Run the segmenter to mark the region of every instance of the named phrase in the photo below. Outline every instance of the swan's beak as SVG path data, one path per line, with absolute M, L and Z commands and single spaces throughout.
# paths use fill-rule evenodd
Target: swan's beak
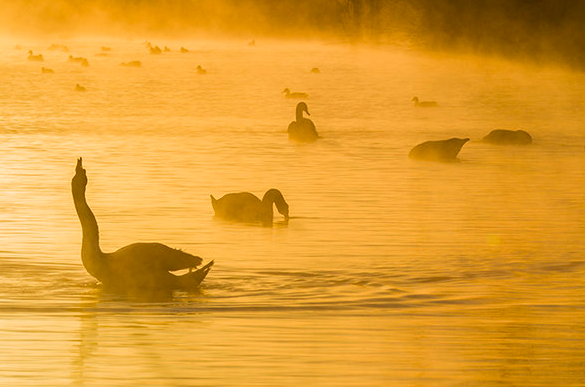
M 305 111 L 307 114 L 307 115 L 311 115 L 310 114 L 308 110 L 307 108 Z

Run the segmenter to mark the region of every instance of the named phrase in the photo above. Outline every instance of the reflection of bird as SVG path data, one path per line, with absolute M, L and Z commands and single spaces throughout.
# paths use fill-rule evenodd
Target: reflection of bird
M 469 141 L 469 138 L 460 139 L 458 138 L 452 138 L 447 140 L 433 141 L 427 141 L 416 146 L 409 152 L 409 157 L 416 159 L 434 161 L 441 161 L 445 162 L 450 161 L 455 161 L 463 145 Z
M 300 92 L 291 92 L 289 88 L 285 88 L 282 92 L 283 93 L 285 93 L 285 97 L 291 99 L 303 99 L 308 98 L 308 94 Z
M 256 222 L 260 221 L 264 224 L 272 224 L 273 220 L 273 202 L 279 211 L 287 221 L 289 217 L 289 207 L 280 191 L 276 189 L 270 189 L 264 195 L 262 201 L 250 192 L 233 193 L 227 194 L 219 199 L 215 199 L 212 194 L 210 195 L 212 206 L 216 216 L 229 220 L 233 220 L 245 222 Z
M 54 70 L 53 70 L 49 68 L 42 67 L 42 73 L 46 74 L 50 74 L 54 73 Z
M 79 92 L 85 92 L 86 90 L 86 88 L 85 87 L 80 85 L 81 84 L 76 84 L 75 90 Z
M 300 142 L 313 142 L 317 140 L 319 136 L 318 135 L 314 123 L 309 119 L 303 117 L 303 111 L 310 115 L 308 108 L 305 102 L 299 102 L 296 107 L 296 120 L 291 122 L 288 127 L 288 134 L 290 140 L 294 140 Z
M 207 70 L 203 69 L 201 65 L 198 65 L 196 69 L 198 74 L 203 75 L 207 74 Z
M 34 55 L 32 50 L 29 50 L 28 53 L 28 60 L 33 61 L 44 61 L 42 54 Z
M 318 74 L 320 73 L 320 69 L 315 67 L 316 68 L 312 68 L 311 71 L 311 73 Z
M 435 101 L 419 101 L 419 98 L 415 96 L 411 101 L 415 101 L 414 102 L 415 107 L 438 107 L 438 103 Z
M 529 133 L 523 130 L 517 130 L 515 131 L 511 130 L 497 129 L 492 131 L 484 137 L 482 141 L 492 144 L 503 145 L 527 145 L 532 143 L 532 138 Z
M 177 288 L 188 289 L 196 288 L 204 279 L 213 265 L 213 261 L 193 272 L 192 270 L 202 263 L 201 258 L 176 249 L 171 248 L 159 243 L 135 243 L 122 248 L 112 253 L 105 253 L 101 251 L 99 244 L 99 233 L 97 221 L 86 200 L 85 194 L 87 183 L 86 171 L 82 166 L 82 158 L 77 160 L 76 173 L 71 182 L 74 205 L 82 226 L 82 237 L 81 258 L 84 266 L 88 273 L 106 285 L 116 288 L 131 289 L 173 289 Z M 189 273 L 181 275 L 175 275 L 170 272 L 189 268 Z

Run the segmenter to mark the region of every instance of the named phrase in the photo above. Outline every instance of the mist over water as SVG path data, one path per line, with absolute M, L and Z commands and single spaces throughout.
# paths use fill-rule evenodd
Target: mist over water
M 14 16 L 0 45 L 0 171 L 0 386 L 200 385 L 431 386 L 555 385 L 583 385 L 584 325 L 585 138 L 582 131 L 585 76 L 581 72 L 474 55 L 429 55 L 413 44 L 374 47 L 357 44 L 329 44 L 386 37 L 381 23 L 366 23 L 389 12 L 402 12 L 404 27 L 433 7 L 451 7 L 457 2 L 414 3 L 407 7 L 402 2 L 299 2 L 288 20 L 290 36 L 314 40 L 286 40 L 288 32 L 275 30 L 289 3 L 247 2 L 249 13 L 229 2 L 177 2 L 165 7 L 156 2 L 22 3 L 9 1 Z M 101 287 L 85 270 L 80 261 L 81 230 L 73 204 L 70 184 L 80 155 L 88 174 L 87 199 L 98 220 L 102 250 L 111 252 L 132 242 L 160 242 L 217 262 L 198 292 L 122 294 Z M 291 209 L 288 223 L 275 211 L 273 227 L 227 221 L 214 217 L 209 197 L 247 190 L 260 197 L 270 188 L 280 189 Z M 289 142 L 286 128 L 295 118 L 297 100 L 284 98 L 283 89 L 308 93 L 307 104 L 320 138 L 312 144 Z M 454 163 L 411 160 L 407 154 L 419 142 L 470 137 Z M 535 140 L 528 147 L 494 146 L 479 141 L 493 129 L 525 129 Z M 439 102 L 437 108 L 416 108 L 412 97 Z M 145 42 L 172 50 L 151 56 Z M 89 67 L 69 61 L 69 56 L 87 58 Z M 29 61 L 27 51 L 43 55 L 44 62 Z M 51 44 L 67 45 L 68 51 L 48 49 Z M 298 32 L 296 27 L 317 23 L 322 25 Z M 16 21 L 37 20 L 36 29 Z M 112 36 L 96 36 L 107 25 Z M 140 60 L 140 67 L 119 65 Z M 415 35 L 391 32 L 395 38 Z

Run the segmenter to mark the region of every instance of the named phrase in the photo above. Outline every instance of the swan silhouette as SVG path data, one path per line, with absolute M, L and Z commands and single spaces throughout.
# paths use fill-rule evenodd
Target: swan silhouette
M 515 131 L 511 130 L 497 129 L 492 131 L 481 140 L 487 143 L 499 145 L 528 145 L 532 143 L 532 138 L 529 133 L 523 130 L 517 130 Z
M 438 103 L 435 101 L 419 101 L 419 98 L 415 96 L 411 101 L 414 101 L 414 106 L 417 107 L 438 107 Z
M 193 289 L 199 286 L 213 265 L 213 260 L 196 271 L 191 271 L 203 262 L 201 258 L 176 249 L 171 248 L 159 243 L 135 243 L 122 248 L 112 253 L 105 253 L 101 251 L 99 244 L 99 231 L 97 221 L 86 200 L 85 193 L 88 180 L 80 157 L 77 162 L 75 175 L 71 182 L 73 200 L 82 228 L 82 238 L 81 257 L 83 265 L 88 273 L 107 286 L 125 290 L 148 289 Z M 189 268 L 188 274 L 176 275 L 170 272 Z
M 311 71 L 311 73 L 318 74 L 320 73 L 320 69 L 315 67 L 316 68 L 312 68 Z
M 87 59 L 82 57 L 74 57 L 71 55 L 69 55 L 69 62 L 78 63 L 81 65 L 86 67 L 89 66 L 89 63 Z
M 198 65 L 196 69 L 198 74 L 203 75 L 207 74 L 207 70 L 203 69 L 201 65 Z
M 183 47 L 181 47 L 180 50 L 181 53 L 188 53 L 189 51 L 189 50 Z
M 288 127 L 288 134 L 290 140 L 294 140 L 300 142 L 313 142 L 317 140 L 319 136 L 316 131 L 314 123 L 309 119 L 303 117 L 303 111 L 310 115 L 308 108 L 305 102 L 299 102 L 296 107 L 296 120 L 291 122 Z
M 299 92 L 291 92 L 289 88 L 285 88 L 282 92 L 283 93 L 285 93 L 285 97 L 291 99 L 303 99 L 308 98 L 308 94 L 307 93 Z
M 409 156 L 411 158 L 422 160 L 439 161 L 447 162 L 456 160 L 457 156 L 464 144 L 468 142 L 470 138 L 459 139 L 461 138 L 452 138 L 447 140 L 431 141 L 424 142 L 416 146 L 410 151 Z
M 76 84 L 75 90 L 79 92 L 83 92 L 87 91 L 85 87 L 80 85 L 81 84 Z
M 227 194 L 217 200 L 210 194 L 212 206 L 216 216 L 229 220 L 234 220 L 244 222 L 261 222 L 266 225 L 271 225 L 273 221 L 273 204 L 275 204 L 279 213 L 283 215 L 286 221 L 289 219 L 289 207 L 280 191 L 273 188 L 266 192 L 261 200 L 253 194 L 248 192 L 233 193 Z
M 54 73 L 54 70 L 53 70 L 49 68 L 42 67 L 41 69 L 42 73 L 46 74 L 50 74 Z
M 29 50 L 28 53 L 28 60 L 33 61 L 44 61 L 42 54 L 34 55 L 32 50 Z

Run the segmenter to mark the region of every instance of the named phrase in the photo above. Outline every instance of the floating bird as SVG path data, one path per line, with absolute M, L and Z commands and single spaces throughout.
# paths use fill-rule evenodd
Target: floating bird
M 51 44 L 48 48 L 48 50 L 52 51 L 56 51 L 69 52 L 69 48 L 65 45 L 59 44 Z
M 269 189 L 264 195 L 261 200 L 250 192 L 233 193 L 227 194 L 219 199 L 215 199 L 212 194 L 210 195 L 212 206 L 216 216 L 229 220 L 233 220 L 245 222 L 261 222 L 266 225 L 271 225 L 273 221 L 273 204 L 275 204 L 279 213 L 283 215 L 286 221 L 289 217 L 289 207 L 280 191 L 276 189 Z
M 487 143 L 499 145 L 527 145 L 532 143 L 532 138 L 530 134 L 523 130 L 517 130 L 515 131 L 511 130 L 497 129 L 492 131 L 484 137 L 482 141 Z
M 86 171 L 82 166 L 82 159 L 78 158 L 76 168 L 76 173 L 71 182 L 74 205 L 82 227 L 82 238 L 81 257 L 83 265 L 88 273 L 107 286 L 127 290 L 150 289 L 196 289 L 206 276 L 213 265 L 213 260 L 196 271 L 191 271 L 202 263 L 201 258 L 176 249 L 171 248 L 159 243 L 135 243 L 122 248 L 112 253 L 105 253 L 101 251 L 99 244 L 99 233 L 97 221 L 86 200 L 85 193 L 88 180 L 86 175 Z M 176 275 L 170 272 L 187 269 L 188 273 L 181 275 Z
M 460 139 L 458 138 L 452 138 L 447 140 L 431 141 L 424 142 L 414 147 L 410 152 L 409 157 L 416 159 L 434 161 L 441 161 L 446 162 L 451 161 L 455 161 L 463 145 L 469 141 L 469 138 Z
M 102 52 L 110 52 L 112 50 L 111 47 L 102 46 L 101 49 Z
M 198 74 L 203 75 L 207 74 L 207 70 L 202 68 L 201 64 L 200 66 L 199 64 L 196 69 Z
M 305 102 L 299 102 L 296 107 L 296 120 L 291 122 L 288 127 L 289 140 L 294 140 L 300 142 L 313 142 L 317 140 L 319 136 L 316 131 L 314 123 L 309 119 L 303 117 L 303 111 L 310 115 L 308 108 Z
M 81 65 L 86 67 L 89 66 L 89 63 L 87 59 L 82 57 L 74 57 L 71 55 L 69 55 L 69 62 L 75 63 L 79 63 Z
M 49 68 L 42 67 L 42 73 L 47 74 L 53 74 L 54 72 L 55 71 Z
M 164 52 L 171 52 L 171 49 L 166 46 L 164 48 Z
M 33 61 L 44 61 L 42 54 L 34 55 L 32 50 L 29 50 L 28 53 L 28 60 Z
M 315 67 L 316 68 L 312 68 L 311 71 L 311 73 L 315 74 L 319 74 L 320 73 L 320 69 Z
M 131 61 L 127 62 L 124 62 L 120 64 L 120 66 L 127 67 L 141 67 L 142 64 L 141 61 Z
M 181 47 L 180 50 L 181 53 L 188 53 L 189 51 L 189 50 L 183 47 Z
M 308 94 L 301 92 L 291 92 L 289 88 L 285 88 L 281 93 L 285 93 L 285 97 L 291 99 L 305 99 L 309 97 Z
M 149 43 L 147 43 L 147 46 L 149 49 L 150 54 L 155 55 L 159 55 L 163 52 L 162 51 L 159 46 L 153 46 Z
M 249 42 L 248 45 L 250 47 L 256 46 L 255 45 L 255 40 L 253 40 Z
M 415 96 L 411 101 L 414 101 L 414 106 L 417 107 L 423 107 L 427 108 L 428 107 L 438 107 L 438 103 L 435 101 L 419 101 L 419 98 Z
M 81 84 L 76 84 L 75 90 L 78 92 L 85 92 L 86 90 L 86 88 L 85 87 L 80 85 Z

